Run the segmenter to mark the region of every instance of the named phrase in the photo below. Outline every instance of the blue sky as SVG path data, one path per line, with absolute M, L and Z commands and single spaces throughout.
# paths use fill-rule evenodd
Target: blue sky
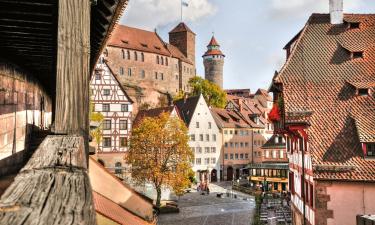
M 275 70 L 279 70 L 285 60 L 285 53 L 283 47 L 304 25 L 308 18 L 313 12 L 322 13 L 328 13 L 328 0 L 183 0 L 190 5 L 183 9 L 183 20 L 196 34 L 196 58 L 197 74 L 204 76 L 204 70 L 202 56 L 211 37 L 214 32 L 223 52 L 226 56 L 224 66 L 224 89 L 245 88 L 250 88 L 252 92 L 259 88 L 268 88 Z M 180 22 L 180 0 L 131 0 L 120 21 L 123 24 L 148 30 L 157 29 L 158 34 L 166 41 L 168 41 L 168 32 Z M 375 0 L 344 0 L 344 13 L 375 13 Z

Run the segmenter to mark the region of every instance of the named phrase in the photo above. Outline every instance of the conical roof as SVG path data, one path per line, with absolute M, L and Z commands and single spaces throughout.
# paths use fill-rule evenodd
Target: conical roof
M 207 44 L 207 48 L 209 46 L 220 46 L 216 40 L 214 36 L 213 35 L 208 45 Z

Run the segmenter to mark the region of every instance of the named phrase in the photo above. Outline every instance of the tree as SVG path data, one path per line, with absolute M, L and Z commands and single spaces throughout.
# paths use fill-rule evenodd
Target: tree
M 154 186 L 157 193 L 156 206 L 160 208 L 161 192 L 162 187 L 170 187 L 178 196 L 186 188 L 190 185 L 189 174 L 189 170 L 191 166 L 190 162 L 194 155 L 188 145 L 188 141 L 187 128 L 179 118 L 171 117 L 166 112 L 157 117 L 146 117 L 133 129 L 130 141 L 130 150 L 125 158 L 127 163 L 131 165 L 131 171 L 132 177 L 136 183 L 141 184 L 151 182 Z
M 90 135 L 94 138 L 97 145 L 97 148 L 99 148 L 99 145 L 101 141 L 102 135 L 102 129 L 101 124 L 104 118 L 104 116 L 100 113 L 94 111 L 94 105 L 90 99 L 90 103 L 89 120 L 95 122 L 96 122 L 101 125 L 93 129 L 90 129 Z
M 212 106 L 220 108 L 224 108 L 226 104 L 227 100 L 226 99 L 226 94 L 220 87 L 213 83 L 209 81 L 198 76 L 195 76 L 189 80 L 189 84 L 192 88 L 192 92 L 187 95 L 191 96 L 195 96 L 201 94 L 202 94 L 206 101 L 209 106 Z M 183 94 L 179 93 L 175 98 L 175 100 L 177 100 L 183 98 Z

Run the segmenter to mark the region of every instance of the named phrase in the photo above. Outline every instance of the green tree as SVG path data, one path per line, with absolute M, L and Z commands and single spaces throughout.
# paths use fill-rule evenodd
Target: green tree
M 226 92 L 223 91 L 220 87 L 213 83 L 209 81 L 198 76 L 195 76 L 189 80 L 189 84 L 192 89 L 192 91 L 187 95 L 191 96 L 195 96 L 201 94 L 202 94 L 206 101 L 209 106 L 212 106 L 220 108 L 224 108 L 227 102 L 226 97 Z M 174 100 L 177 100 L 183 98 L 184 94 L 185 93 L 179 93 L 175 98 Z
M 189 175 L 188 173 L 191 166 L 190 162 L 194 155 L 188 145 L 188 141 L 187 128 L 180 119 L 172 117 L 166 113 L 164 113 L 157 117 L 147 117 L 142 120 L 139 125 L 133 128 L 132 135 L 130 142 L 130 150 L 125 158 L 127 163 L 131 165 L 131 174 L 133 179 L 139 184 L 152 183 L 157 191 L 156 206 L 160 208 L 161 193 L 162 187 L 170 187 L 179 196 L 185 188 L 190 185 Z

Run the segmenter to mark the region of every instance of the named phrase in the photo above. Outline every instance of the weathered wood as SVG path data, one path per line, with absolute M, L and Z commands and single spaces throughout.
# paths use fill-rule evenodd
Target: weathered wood
M 84 151 L 83 137 L 75 136 L 47 136 L 28 163 L 17 176 L 12 184 L 1 197 L 0 202 L 0 224 L 22 225 L 29 224 L 96 224 L 95 213 L 92 196 L 92 191 L 86 168 L 86 161 Z
M 86 136 L 88 135 L 89 122 L 88 121 L 89 99 L 89 76 L 90 26 L 90 0 L 65 0 L 59 1 L 58 14 L 58 38 L 57 61 L 56 101 L 55 122 L 54 132 L 62 134 L 78 134 Z

